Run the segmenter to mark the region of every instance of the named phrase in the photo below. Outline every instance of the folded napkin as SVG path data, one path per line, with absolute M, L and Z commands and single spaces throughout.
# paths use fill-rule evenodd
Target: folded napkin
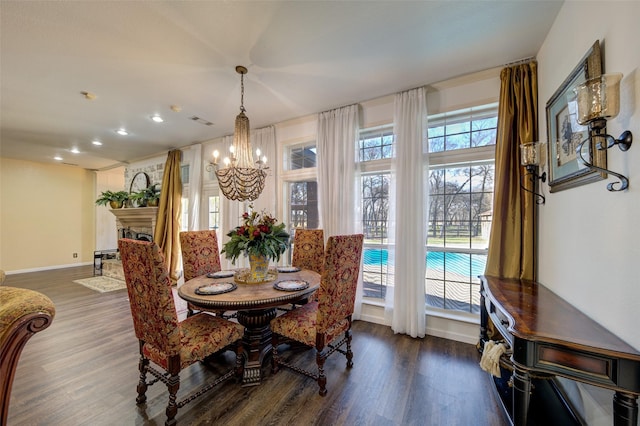
M 501 377 L 499 361 L 501 356 L 507 351 L 507 347 L 502 343 L 498 343 L 491 340 L 485 343 L 484 350 L 481 358 L 480 365 L 483 370 L 488 372 L 497 377 Z

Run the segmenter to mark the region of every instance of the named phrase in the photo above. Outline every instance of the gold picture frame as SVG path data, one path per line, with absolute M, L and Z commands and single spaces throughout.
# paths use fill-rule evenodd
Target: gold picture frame
M 556 91 L 546 104 L 547 134 L 548 145 L 549 185 L 551 193 L 598 181 L 606 178 L 606 174 L 584 166 L 578 159 L 576 148 L 582 141 L 588 137 L 588 127 L 577 124 L 575 96 L 573 89 L 588 79 L 596 77 L 602 74 L 603 70 L 599 41 L 596 41 L 574 69 Z M 595 166 L 606 168 L 607 159 L 606 150 L 597 150 L 594 143 L 584 143 L 582 154 L 585 159 L 590 159 Z

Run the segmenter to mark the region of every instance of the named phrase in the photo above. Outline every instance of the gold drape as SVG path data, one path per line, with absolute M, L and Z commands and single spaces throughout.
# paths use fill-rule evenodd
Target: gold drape
M 537 62 L 531 62 L 504 68 L 501 72 L 501 88 L 499 104 L 495 167 L 495 181 L 492 226 L 485 275 L 536 280 L 536 262 L 537 258 L 535 213 L 536 205 L 533 195 L 521 189 L 521 180 L 524 170 L 520 163 L 520 144 L 538 140 L 537 93 Z M 533 191 L 533 182 L 526 178 L 523 184 Z
M 163 254 L 173 282 L 178 282 L 177 270 L 180 253 L 179 237 L 180 227 L 182 190 L 181 173 L 180 167 L 182 152 L 179 150 L 169 151 L 165 167 L 162 182 L 161 192 L 154 236 L 154 240 L 158 245 Z

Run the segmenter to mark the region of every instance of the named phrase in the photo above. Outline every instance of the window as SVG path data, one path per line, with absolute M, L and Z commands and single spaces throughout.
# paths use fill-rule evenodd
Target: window
M 394 139 L 393 128 L 389 126 L 385 126 L 378 129 L 367 130 L 361 133 L 359 144 L 360 162 L 364 162 L 382 159 L 388 159 L 392 157 L 392 147 Z
M 293 147 L 289 149 L 289 159 L 288 157 L 289 170 L 294 170 L 306 168 L 312 168 L 316 167 L 316 148 L 315 143 L 306 145 L 303 146 Z
M 429 116 L 429 184 L 430 190 L 425 287 L 427 306 L 474 313 L 479 313 L 479 281 L 477 276 L 483 273 L 487 254 L 493 196 L 494 150 L 497 120 L 497 104 L 491 104 Z M 392 268 L 388 268 L 387 215 L 389 207 L 388 188 L 394 139 L 391 126 L 361 131 L 359 147 L 362 170 L 362 217 L 365 242 L 363 260 L 364 297 L 384 299 L 387 285 L 394 281 Z
M 207 225 L 209 230 L 218 230 L 220 226 L 220 199 L 219 195 L 210 195 L 206 198 L 207 200 L 208 212 L 208 216 Z
M 392 271 L 387 267 L 388 259 L 388 228 L 390 172 L 366 174 L 361 177 L 362 185 L 362 223 L 365 240 L 363 256 L 363 295 L 367 297 L 380 298 L 384 299 L 387 284 L 393 281 Z
M 283 178 L 286 194 L 284 210 L 288 219 L 290 230 L 301 227 L 311 229 L 319 228 L 318 193 L 316 171 L 316 146 L 315 141 L 286 147 L 285 152 L 285 169 L 283 173 Z
M 390 177 L 391 159 L 394 141 L 393 126 L 388 125 L 360 131 L 359 150 L 360 163 L 362 171 L 361 180 L 362 225 L 365 238 L 363 249 L 363 297 L 384 299 L 386 292 L 386 285 L 394 282 L 393 269 L 388 267 L 388 222 Z
M 479 313 L 479 275 L 484 272 L 488 247 L 493 197 L 494 169 L 494 148 L 496 137 L 497 115 L 497 103 L 430 116 L 428 130 L 430 157 L 429 188 L 429 217 L 427 243 L 426 297 L 428 306 L 450 310 Z
M 289 216 L 289 224 L 292 229 L 301 228 L 314 229 L 318 227 L 319 223 L 317 181 L 303 181 L 301 182 L 293 182 L 289 183 L 289 196 L 290 200 L 289 207 L 290 211 Z
M 292 243 L 295 228 L 318 229 L 320 221 L 318 206 L 318 190 L 316 170 L 317 161 L 315 141 L 285 146 L 284 169 L 282 175 L 282 181 L 285 193 L 283 210 L 289 227 L 289 232 L 292 237 L 289 243 Z M 286 261 L 291 262 L 292 246 L 285 255 Z

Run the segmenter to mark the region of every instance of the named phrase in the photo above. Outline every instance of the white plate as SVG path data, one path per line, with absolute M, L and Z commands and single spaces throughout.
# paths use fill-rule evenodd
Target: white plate
M 220 271 L 206 274 L 208 278 L 216 278 L 214 279 L 221 278 L 226 278 L 231 277 L 235 275 L 234 271 L 225 270 L 227 271 Z
M 305 281 L 301 280 L 282 280 L 284 281 L 279 281 L 274 284 L 274 288 L 278 290 L 285 291 L 296 291 L 305 289 L 309 287 L 309 283 Z
M 300 270 L 300 268 L 292 266 L 283 266 L 281 267 L 277 267 L 277 271 L 281 273 L 286 273 L 299 272 Z
M 211 295 L 220 294 L 232 291 L 238 287 L 234 283 L 226 282 L 222 282 L 220 283 L 214 283 L 201 286 L 195 289 L 195 293 L 199 295 Z

